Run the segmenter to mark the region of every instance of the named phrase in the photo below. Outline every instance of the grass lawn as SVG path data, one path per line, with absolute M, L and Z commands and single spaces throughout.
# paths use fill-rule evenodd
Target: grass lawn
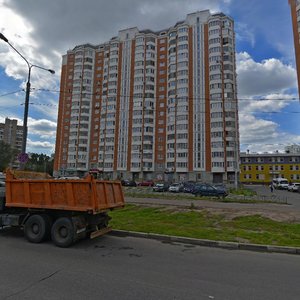
M 261 199 L 254 197 L 256 193 L 247 192 L 241 193 L 238 192 L 229 194 L 226 198 L 208 197 L 204 196 L 203 197 L 197 196 L 192 195 L 194 194 L 182 193 L 158 192 L 152 192 L 152 190 L 148 188 L 125 188 L 124 191 L 125 197 L 136 198 L 153 198 L 179 200 L 205 200 L 221 202 L 232 203 L 279 203 L 271 199 Z M 235 196 L 241 196 L 239 197 L 233 197 Z
M 260 215 L 239 217 L 231 220 L 226 219 L 224 215 L 209 214 L 208 212 L 192 210 L 188 211 L 175 211 L 160 207 L 151 208 L 132 205 L 127 205 L 124 209 L 112 211 L 109 215 L 113 218 L 110 223 L 114 229 L 171 235 L 178 236 L 195 238 L 236 242 L 242 242 L 283 246 L 293 246 L 300 247 L 300 223 L 289 223 L 277 222 L 270 219 L 259 216 Z

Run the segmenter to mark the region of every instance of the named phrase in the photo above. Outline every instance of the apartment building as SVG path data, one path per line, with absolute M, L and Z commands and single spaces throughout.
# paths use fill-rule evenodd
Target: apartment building
M 300 0 L 289 0 L 289 2 L 291 9 L 292 23 L 294 38 L 295 55 L 296 59 L 296 65 L 298 82 L 298 86 L 299 98 L 300 96 Z
M 21 152 L 22 146 L 23 130 L 23 126 L 21 126 L 17 125 L 17 120 L 6 118 L 4 123 L 0 123 L 0 141 L 3 141 L 8 144 L 12 147 L 16 149 L 20 152 Z
M 300 154 L 300 145 L 294 144 L 292 145 L 286 146 L 285 148 L 285 152 L 288 153 L 295 153 Z
M 248 183 L 269 184 L 273 178 L 285 178 L 291 182 L 300 182 L 300 153 L 268 153 L 260 154 L 256 153 L 252 154 L 246 153 L 240 153 L 241 165 L 240 182 L 244 183 Z
M 99 178 L 118 178 L 166 180 L 199 180 L 209 182 L 233 181 L 238 172 L 239 160 L 238 104 L 237 100 L 234 21 L 222 13 L 212 14 L 206 10 L 187 15 L 184 21 L 177 22 L 174 26 L 160 31 L 140 30 L 135 27 L 119 31 L 118 36 L 111 38 L 108 42 L 97 45 L 86 44 L 77 46 L 63 57 L 61 79 L 55 161 L 54 167 L 56 174 L 83 174 L 90 171 L 98 173 Z

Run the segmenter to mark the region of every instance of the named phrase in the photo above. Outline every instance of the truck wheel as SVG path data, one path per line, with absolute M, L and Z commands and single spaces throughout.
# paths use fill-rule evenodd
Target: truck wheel
M 30 242 L 35 243 L 39 243 L 45 240 L 47 236 L 49 233 L 49 228 L 47 231 L 47 224 L 46 219 L 41 215 L 36 215 L 31 215 L 26 222 L 24 226 L 24 232 L 26 239 Z
M 53 225 L 51 231 L 51 236 L 52 240 L 56 246 L 65 248 L 70 246 L 76 239 L 75 228 L 73 223 L 71 219 L 66 217 L 62 217 L 58 219 L 57 219 Z

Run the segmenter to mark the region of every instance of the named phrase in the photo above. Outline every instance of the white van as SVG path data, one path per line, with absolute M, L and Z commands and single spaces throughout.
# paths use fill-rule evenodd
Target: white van
M 273 185 L 275 189 L 283 189 L 287 190 L 289 185 L 289 183 L 287 179 L 283 178 L 274 178 L 272 182 Z

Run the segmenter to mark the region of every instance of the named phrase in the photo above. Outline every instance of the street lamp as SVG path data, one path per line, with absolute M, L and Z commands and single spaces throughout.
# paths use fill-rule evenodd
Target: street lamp
M 22 147 L 21 153 L 26 153 L 27 132 L 27 125 L 28 113 L 29 105 L 30 89 L 31 83 L 30 85 L 31 69 L 34 67 L 50 72 L 51 74 L 55 74 L 55 71 L 51 69 L 47 69 L 43 67 L 29 63 L 27 59 L 14 47 L 2 33 L 0 33 L 0 39 L 1 39 L 5 42 L 13 49 L 24 59 L 27 64 L 28 68 L 28 75 L 26 87 L 25 103 L 24 108 L 23 128 L 23 132 Z

